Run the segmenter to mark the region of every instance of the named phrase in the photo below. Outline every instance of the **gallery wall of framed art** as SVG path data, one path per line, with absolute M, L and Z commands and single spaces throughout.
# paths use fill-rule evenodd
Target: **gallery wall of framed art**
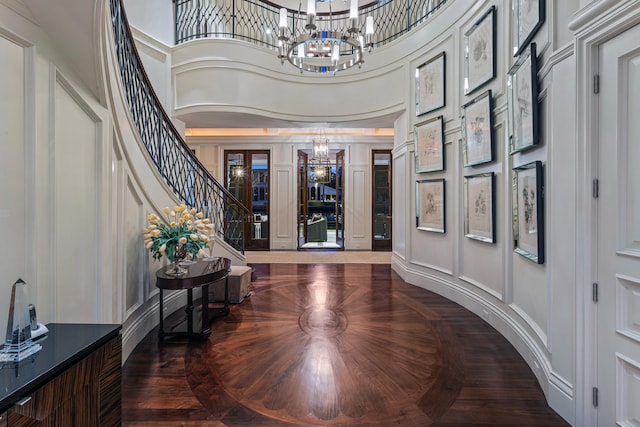
M 496 206 L 515 208 L 518 201 L 510 191 L 500 190 L 496 183 L 510 181 L 521 172 L 524 154 L 529 161 L 532 150 L 540 144 L 539 117 L 538 50 L 534 38 L 545 21 L 545 2 L 512 0 L 505 8 L 502 3 L 492 2 L 477 11 L 460 30 L 460 56 L 451 62 L 451 50 L 457 50 L 454 44 L 440 43 L 440 49 L 432 49 L 416 60 L 414 84 L 415 117 L 413 125 L 416 193 L 416 229 L 445 233 L 444 227 L 426 226 L 423 220 L 424 196 L 420 200 L 420 189 L 433 186 L 435 180 L 448 180 L 458 175 L 449 191 L 461 200 L 462 220 L 457 225 L 461 235 L 472 241 L 494 244 L 500 243 L 498 230 L 514 230 L 496 222 Z M 545 257 L 530 254 L 543 252 L 544 248 L 533 250 L 524 243 L 529 252 L 518 245 L 514 237 L 513 252 L 537 263 Z M 452 91 L 447 91 L 447 81 L 452 69 L 460 78 L 460 86 Z M 452 142 L 456 142 L 456 131 L 447 131 L 449 125 L 456 129 L 459 123 L 458 145 L 447 145 L 447 133 L 453 132 Z M 509 33 L 500 33 L 500 24 L 505 17 L 512 23 Z M 514 58 L 503 65 L 499 57 Z M 446 158 L 447 146 L 453 151 L 450 158 Z M 460 115 L 450 114 L 458 109 Z

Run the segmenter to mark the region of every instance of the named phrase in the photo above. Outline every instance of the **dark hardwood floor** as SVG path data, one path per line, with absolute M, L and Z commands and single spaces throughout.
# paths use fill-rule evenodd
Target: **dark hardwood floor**
M 123 426 L 385 426 L 562 426 L 567 425 L 548 405 L 530 369 L 509 343 L 481 319 L 458 305 L 425 290 L 406 284 L 385 264 L 257 264 L 252 296 L 241 304 L 232 306 L 230 315 L 212 322 L 212 336 L 206 341 L 167 340 L 159 344 L 155 330 L 141 342 L 126 362 L 123 374 Z

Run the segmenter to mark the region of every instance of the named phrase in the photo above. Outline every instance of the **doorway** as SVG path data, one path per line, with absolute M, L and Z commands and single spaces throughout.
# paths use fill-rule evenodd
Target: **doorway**
M 392 189 L 391 172 L 392 158 L 391 150 L 372 150 L 372 157 L 373 184 L 372 193 L 372 211 L 373 215 L 372 222 L 373 227 L 372 234 L 373 238 L 372 243 L 372 251 L 391 251 L 392 245 L 392 233 L 391 222 L 392 216 L 391 193 Z
M 250 219 L 244 223 L 245 249 L 250 250 L 269 250 L 270 245 L 269 232 L 269 181 L 270 159 L 269 150 L 225 150 L 224 154 L 225 168 L 225 174 L 224 181 L 230 193 L 250 210 Z
M 297 217 L 298 249 L 326 249 L 340 250 L 344 249 L 344 154 L 344 150 L 340 150 L 335 154 L 335 158 L 310 159 L 306 152 L 298 150 L 298 184 Z
M 640 24 L 599 45 L 598 54 L 599 61 L 600 89 L 597 101 L 598 121 L 597 152 L 595 169 L 599 185 L 596 201 L 595 222 L 596 229 L 594 250 L 592 256 L 596 258 L 593 282 L 599 287 L 595 316 L 597 351 L 595 359 L 597 375 L 594 391 L 598 395 L 597 414 L 597 425 L 637 425 L 640 369 L 640 329 L 638 319 L 638 308 L 640 304 L 640 193 L 639 189 L 640 173 L 637 163 L 640 158 L 640 129 L 637 125 L 637 119 L 640 114 L 640 103 L 636 100 L 640 84 L 640 51 L 638 43 L 640 39 Z

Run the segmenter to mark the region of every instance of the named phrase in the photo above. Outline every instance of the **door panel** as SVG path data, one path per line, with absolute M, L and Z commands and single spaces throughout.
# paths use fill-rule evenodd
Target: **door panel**
M 307 241 L 306 237 L 307 235 L 307 220 L 306 220 L 308 208 L 308 194 L 307 190 L 308 186 L 308 155 L 299 149 L 298 154 L 298 162 L 297 166 L 298 170 L 298 185 L 297 190 L 298 194 L 297 201 L 297 225 L 298 247 L 302 247 Z
M 344 233 L 345 227 L 344 214 L 345 210 L 344 201 L 344 177 L 345 155 L 345 150 L 341 150 L 336 153 L 336 202 L 335 207 L 336 229 L 336 242 L 339 247 L 344 248 Z
M 269 152 L 265 150 L 226 150 L 224 154 L 225 160 L 225 184 L 230 192 L 250 210 L 250 218 L 244 223 L 245 249 L 250 250 L 269 250 L 269 175 L 270 165 Z
M 638 122 L 640 115 L 640 44 L 640 25 L 625 32 L 600 46 L 599 53 L 600 93 L 598 97 L 599 107 L 598 163 L 599 195 L 597 202 L 596 276 L 600 291 L 597 307 L 597 349 L 598 425 L 640 425 L 640 354 L 640 166 L 640 126 Z
M 249 151 L 248 155 L 250 159 L 251 193 L 251 201 L 249 206 L 251 213 L 251 237 L 249 247 L 253 249 L 269 250 L 269 153 L 266 151 Z
M 391 150 L 373 150 L 372 153 L 372 211 L 373 215 L 372 222 L 373 226 L 372 235 L 372 250 L 377 251 L 390 251 L 392 246 L 391 213 L 392 213 L 391 198 L 392 185 L 391 180 Z

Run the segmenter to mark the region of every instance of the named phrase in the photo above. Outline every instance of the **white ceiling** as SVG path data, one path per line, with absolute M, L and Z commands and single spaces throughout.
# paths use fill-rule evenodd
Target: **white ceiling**
M 56 0 L 55 4 L 45 0 L 23 0 L 33 18 L 44 31 L 50 41 L 55 46 L 58 53 L 66 57 L 66 61 L 91 92 L 103 103 L 101 88 L 102 84 L 98 74 L 100 60 L 99 33 L 98 24 L 104 2 L 91 0 Z

